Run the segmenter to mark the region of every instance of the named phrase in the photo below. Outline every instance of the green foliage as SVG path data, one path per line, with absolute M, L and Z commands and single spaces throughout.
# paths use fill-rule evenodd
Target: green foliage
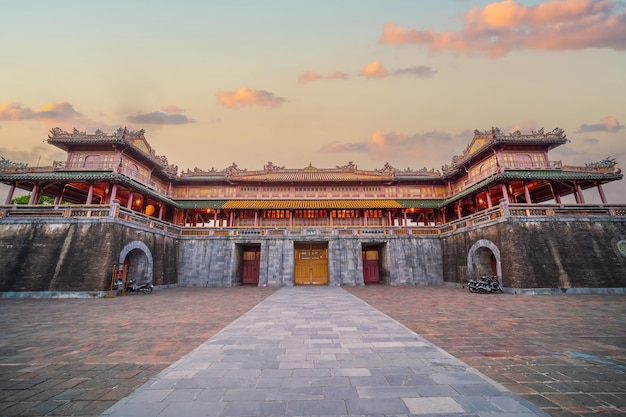
M 11 200 L 11 204 L 23 205 L 27 205 L 30 199 L 30 195 L 26 195 L 14 198 Z M 50 197 L 46 196 L 41 196 L 39 200 L 38 204 L 43 205 L 54 205 L 54 199 Z

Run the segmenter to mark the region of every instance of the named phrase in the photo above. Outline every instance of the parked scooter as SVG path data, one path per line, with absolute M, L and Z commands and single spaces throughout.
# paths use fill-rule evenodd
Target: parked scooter
M 153 287 L 152 283 L 144 283 L 138 284 L 133 280 L 135 279 L 130 279 L 126 287 L 125 286 L 125 291 L 129 293 L 136 292 L 141 292 L 145 294 L 149 294 L 153 291 Z
M 503 291 L 498 280 L 496 276 L 490 277 L 486 275 L 482 275 L 480 279 L 472 279 L 468 281 L 468 287 L 470 292 L 477 293 L 493 293 L 498 292 L 503 293 Z

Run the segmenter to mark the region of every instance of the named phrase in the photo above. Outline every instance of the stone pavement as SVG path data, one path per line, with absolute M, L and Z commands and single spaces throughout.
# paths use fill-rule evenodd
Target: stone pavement
M 175 288 L 157 291 L 150 295 L 133 295 L 108 299 L 62 299 L 0 300 L 0 416 L 98 416 L 187 353 L 200 345 L 277 289 L 244 286 L 231 288 Z M 538 296 L 470 294 L 467 290 L 453 287 L 409 287 L 367 286 L 344 288 L 523 398 L 532 402 L 554 417 L 626 415 L 626 295 L 544 295 Z
M 91 417 L 98 416 L 109 407 L 132 392 L 156 374 L 182 357 L 275 291 L 269 288 L 237 287 L 233 288 L 178 288 L 156 291 L 149 295 L 133 294 L 121 297 L 97 299 L 0 299 L 0 416 L 76 416 Z
M 128 397 L 123 399 L 104 413 L 106 417 L 143 416 L 377 416 L 389 415 L 504 416 L 548 416 L 538 408 L 478 373 L 472 368 L 339 287 L 284 287 L 275 293 L 187 355 L 157 375 Z
M 626 416 L 626 296 L 622 294 L 548 295 L 525 296 L 506 294 L 470 294 L 468 289 L 427 287 L 386 287 L 381 292 L 376 286 L 346 288 L 351 292 L 492 379 L 543 409 L 554 417 L 591 416 Z

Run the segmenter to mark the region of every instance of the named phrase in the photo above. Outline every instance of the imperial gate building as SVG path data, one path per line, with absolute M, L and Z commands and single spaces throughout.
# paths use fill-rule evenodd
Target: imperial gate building
M 388 164 L 374 170 L 360 170 L 353 162 L 333 168 L 310 166 L 294 169 L 267 163 L 262 170 L 246 170 L 234 164 L 222 170 L 193 169 L 182 172 L 165 157 L 157 155 L 141 131 L 118 130 L 112 134 L 63 131 L 55 127 L 48 136 L 48 143 L 67 152 L 67 158 L 48 167 L 33 167 L 1 159 L 0 180 L 10 188 L 5 204 L 0 207 L 0 262 L 0 291 L 6 296 L 31 293 L 75 291 L 101 295 L 110 288 L 115 269 L 139 281 L 151 281 L 156 286 L 217 286 L 360 285 L 378 283 L 391 285 L 462 284 L 468 279 L 485 274 L 496 275 L 507 291 L 620 291 L 626 288 L 626 205 L 607 203 L 602 185 L 623 178 L 613 159 L 573 167 L 549 158 L 549 151 L 568 142 L 563 130 L 503 133 L 497 128 L 475 132 L 466 149 L 440 169 L 397 169 Z M 10 204 L 17 189 L 31 192 L 28 205 Z M 601 204 L 586 204 L 583 191 L 596 192 Z M 52 204 L 38 204 L 44 195 Z

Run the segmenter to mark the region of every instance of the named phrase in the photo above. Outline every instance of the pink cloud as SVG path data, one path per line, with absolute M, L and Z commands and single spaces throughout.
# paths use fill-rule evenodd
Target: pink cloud
M 388 72 L 382 65 L 379 61 L 374 61 L 367 65 L 361 70 L 360 75 L 371 78 L 382 78 L 388 76 Z
M 583 124 L 576 133 L 595 132 L 603 132 L 616 133 L 624 127 L 618 121 L 618 120 L 611 116 L 608 116 L 601 119 L 600 123 L 592 124 Z
M 278 107 L 287 99 L 279 97 L 270 92 L 262 90 L 254 90 L 247 88 L 240 88 L 234 91 L 218 92 L 216 95 L 219 102 L 228 108 L 234 109 L 238 109 L 245 106 Z
M 49 103 L 38 109 L 33 110 L 18 103 L 8 102 L 0 103 L 0 120 L 7 121 L 12 121 L 31 120 L 38 119 L 60 121 L 78 118 L 82 117 L 81 113 L 75 111 L 71 103 L 65 102 Z
M 302 83 L 317 81 L 323 77 L 321 75 L 309 70 L 306 70 L 298 79 L 298 81 Z
M 465 14 L 463 28 L 459 31 L 437 32 L 431 29 L 405 29 L 393 22 L 387 23 L 384 27 L 380 42 L 384 44 L 409 44 L 427 47 L 433 51 L 449 51 L 462 54 L 486 54 L 492 57 L 500 57 L 512 51 L 526 49 L 553 50 L 576 50 L 588 48 L 602 48 L 620 50 L 626 50 L 626 11 L 621 3 L 610 0 L 553 0 L 544 2 L 534 6 L 525 6 L 513 0 L 506 0 L 489 4 L 482 9 L 474 6 Z

